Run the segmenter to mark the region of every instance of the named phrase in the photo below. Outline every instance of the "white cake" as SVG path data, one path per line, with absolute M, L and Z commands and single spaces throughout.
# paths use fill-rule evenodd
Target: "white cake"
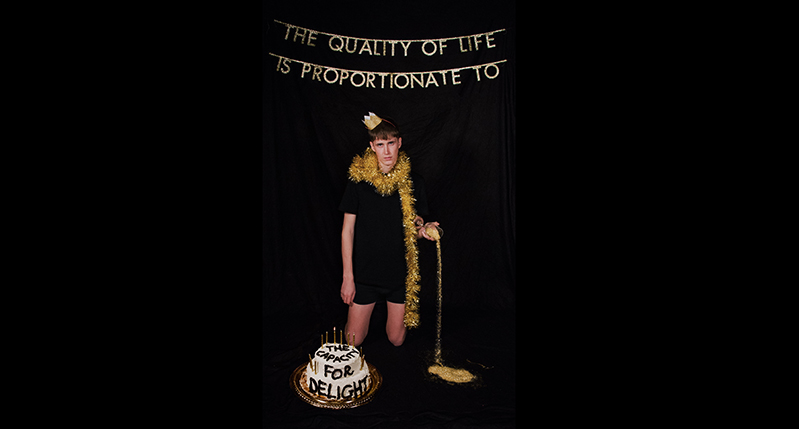
M 357 398 L 363 396 L 367 391 L 372 382 L 369 372 L 369 368 L 360 352 L 353 346 L 345 344 L 325 343 L 315 353 L 306 366 L 304 379 L 301 383 L 302 389 L 322 400 L 344 400 Z

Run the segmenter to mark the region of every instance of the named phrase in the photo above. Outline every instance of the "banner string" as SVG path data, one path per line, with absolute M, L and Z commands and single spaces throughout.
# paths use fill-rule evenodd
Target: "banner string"
M 346 71 L 352 73 L 371 73 L 381 75 L 411 74 L 430 73 L 441 73 L 454 71 L 458 71 L 466 69 L 476 69 L 485 66 L 490 66 L 506 62 L 506 59 L 501 60 L 477 65 L 454 68 L 450 69 L 434 70 L 412 71 L 392 72 L 370 71 L 346 69 L 335 67 L 331 67 L 300 60 L 297 60 L 279 55 L 269 52 L 269 55 L 283 59 L 319 67 L 323 67 L 328 69 L 332 69 Z
M 485 35 L 491 35 L 499 32 L 506 31 L 506 29 L 502 29 L 481 33 L 463 36 L 443 38 L 423 39 L 373 39 L 340 35 L 316 30 L 291 24 L 274 19 L 274 22 L 281 24 L 289 28 L 297 28 L 316 33 L 339 38 L 344 38 L 369 41 L 392 42 L 396 43 L 401 42 L 415 42 L 442 41 L 453 40 L 463 38 L 477 37 Z

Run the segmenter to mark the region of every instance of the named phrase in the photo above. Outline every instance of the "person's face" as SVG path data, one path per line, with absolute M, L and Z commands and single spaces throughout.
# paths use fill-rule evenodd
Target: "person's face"
M 402 142 L 401 138 L 392 137 L 387 140 L 382 140 L 378 139 L 370 143 L 371 148 L 375 151 L 381 170 L 388 172 L 395 164 L 398 158 L 398 152 L 401 146 Z

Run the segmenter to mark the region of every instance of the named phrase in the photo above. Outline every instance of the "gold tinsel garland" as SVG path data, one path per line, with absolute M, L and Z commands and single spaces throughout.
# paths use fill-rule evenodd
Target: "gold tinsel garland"
M 388 196 L 399 190 L 404 231 L 405 235 L 406 261 L 407 272 L 405 285 L 406 290 L 404 324 L 408 328 L 414 328 L 419 326 L 419 300 L 418 295 L 420 288 L 419 284 L 420 278 L 418 262 L 417 233 L 414 222 L 416 216 L 413 193 L 413 184 L 410 174 L 411 169 L 410 160 L 404 151 L 400 151 L 397 162 L 389 173 L 382 173 L 379 168 L 377 157 L 371 148 L 367 148 L 363 155 L 355 155 L 348 171 L 350 180 L 356 183 L 365 181 L 373 185 L 378 193 L 383 196 Z

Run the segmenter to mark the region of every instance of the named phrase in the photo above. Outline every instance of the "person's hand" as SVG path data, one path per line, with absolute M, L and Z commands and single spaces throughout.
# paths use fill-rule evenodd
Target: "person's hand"
M 430 227 L 435 227 L 439 225 L 439 222 L 431 222 L 424 224 L 421 228 L 421 235 L 425 238 L 431 241 L 436 241 L 436 239 L 432 237 L 427 234 L 427 228 Z
M 344 279 L 342 283 L 341 290 L 341 297 L 344 303 L 348 305 L 348 306 L 352 305 L 356 291 L 355 287 L 354 280 L 350 279 Z

